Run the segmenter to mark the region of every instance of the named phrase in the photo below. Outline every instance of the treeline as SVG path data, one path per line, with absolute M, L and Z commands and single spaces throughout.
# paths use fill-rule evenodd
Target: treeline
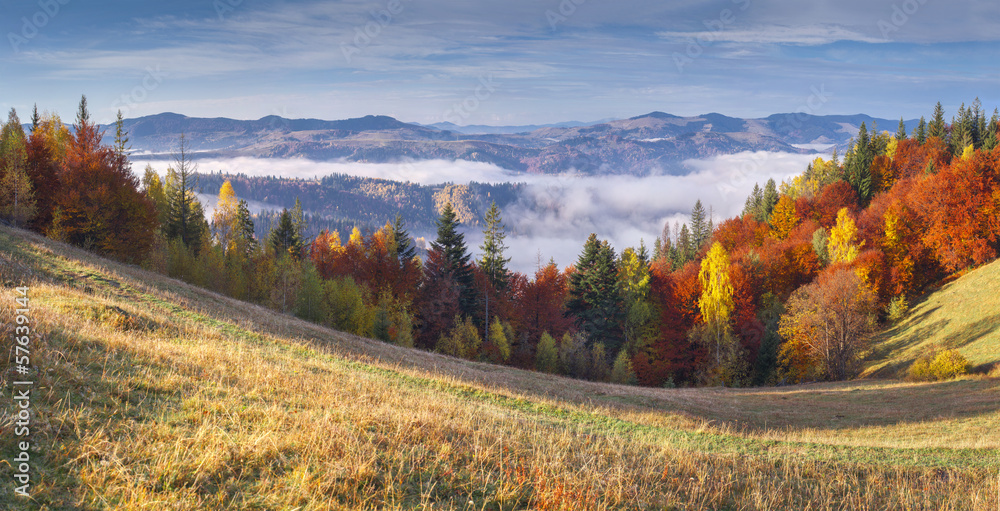
M 317 180 L 238 174 L 204 173 L 197 176 L 200 190 L 206 193 L 215 193 L 227 179 L 240 198 L 291 208 L 296 200 L 301 200 L 301 207 L 314 218 L 309 224 L 315 229 L 318 224 L 337 231 L 346 238 L 352 227 L 376 229 L 400 215 L 406 219 L 411 228 L 423 230 L 432 229 L 443 204 L 450 202 L 464 225 L 478 226 L 493 201 L 503 207 L 516 201 L 524 185 L 511 183 L 490 184 L 473 182 L 466 185 L 447 184 L 430 186 L 407 182 L 396 182 L 383 179 L 335 174 Z
M 946 125 L 939 104 L 932 119 L 910 136 L 901 123 L 897 133 L 869 133 L 864 124 L 844 158 L 816 159 L 792 182 L 754 187 L 741 216 L 715 224 L 698 200 L 688 224 L 666 226 L 650 252 L 642 245 L 617 251 L 594 234 L 587 238 L 576 264 L 561 270 L 552 260 L 530 276 L 509 270 L 501 209 L 495 201 L 476 219 L 485 234 L 478 261 L 473 259 L 458 226 L 480 210 L 456 208 L 466 190 L 446 187 L 424 196 L 435 213 L 436 236 L 424 258 L 418 256 L 401 214 L 373 229 L 324 229 L 312 236 L 302 202 L 268 218 L 267 236 L 260 234 L 261 216 L 251 215 L 240 191 L 251 192 L 255 178 L 218 176 L 220 203 L 208 220 L 194 192 L 194 179 L 183 136 L 175 163 L 163 180 L 148 168 L 141 183 L 131 175 L 126 136 L 118 126 L 114 146 L 102 147 L 82 100 L 73 136 L 54 116 L 38 116 L 26 137 L 13 110 L 0 138 L 0 177 L 3 183 L 0 213 L 10 222 L 246 300 L 359 335 L 461 357 L 584 378 L 656 386 L 689 385 L 756 385 L 854 377 L 878 325 L 902 318 L 908 302 L 948 276 L 996 258 L 1000 245 L 1000 151 L 997 147 L 997 115 L 986 121 L 977 101 Z M 282 180 L 341 192 L 376 184 L 385 198 L 411 185 L 337 176 L 318 182 Z M 275 177 L 260 180 L 284 191 Z M 201 175 L 202 189 L 211 182 Z

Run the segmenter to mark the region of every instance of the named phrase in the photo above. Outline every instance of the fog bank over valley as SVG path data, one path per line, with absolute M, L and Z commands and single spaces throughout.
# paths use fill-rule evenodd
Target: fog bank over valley
M 650 251 L 665 223 L 686 222 L 696 200 L 700 198 L 707 211 L 711 207 L 715 223 L 742 213 L 745 199 L 756 182 L 762 186 L 769 178 L 779 182 L 801 173 L 817 155 L 759 151 L 739 153 L 685 161 L 686 175 L 619 176 L 570 174 L 546 175 L 517 173 L 486 163 L 441 160 L 392 163 L 319 162 L 302 159 L 265 159 L 243 158 L 197 160 L 199 173 L 225 173 L 312 179 L 336 173 L 432 185 L 444 183 L 523 183 L 528 184 L 517 201 L 503 208 L 511 266 L 518 271 L 533 273 L 539 261 L 544 264 L 551 258 L 561 267 L 575 263 L 586 237 L 592 232 L 609 241 L 618 252 L 643 240 Z M 471 226 L 466 232 L 467 243 L 476 258 L 483 234 Z M 162 175 L 173 162 L 167 160 L 148 161 Z M 211 194 L 217 191 L 205 189 L 206 214 L 211 214 Z M 434 232 L 413 232 L 414 236 L 433 239 Z M 254 203 L 253 210 L 266 209 L 268 204 Z

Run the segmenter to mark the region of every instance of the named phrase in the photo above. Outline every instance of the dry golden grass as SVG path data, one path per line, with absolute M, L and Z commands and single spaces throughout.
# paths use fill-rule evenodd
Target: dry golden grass
M 999 509 L 1000 501 L 1000 436 L 994 429 L 1000 408 L 1000 381 L 985 377 L 927 384 L 874 381 L 764 389 L 644 389 L 586 382 L 463 361 L 350 336 L 213 294 L 131 267 L 117 265 L 23 232 L 0 228 L 0 306 L 10 318 L 14 284 L 30 283 L 37 341 L 38 397 L 35 401 L 38 485 L 31 504 L 0 493 L 0 505 L 47 509 L 770 509 Z M 13 450 L 9 434 L 0 443 L 8 460 Z M 10 480 L 10 467 L 3 464 L 0 477 Z M 10 367 L 4 366 L 4 385 L 9 386 Z
M 988 373 L 993 366 L 1000 363 L 1000 292 L 1000 259 L 964 274 L 924 297 L 916 303 L 903 321 L 879 336 L 875 351 L 871 358 L 868 374 L 901 376 L 918 357 L 945 349 L 956 349 L 981 373 Z

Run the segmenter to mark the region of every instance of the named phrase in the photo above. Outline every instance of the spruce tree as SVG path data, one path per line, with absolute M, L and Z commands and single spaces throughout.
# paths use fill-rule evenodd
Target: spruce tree
M 769 221 L 772 212 L 779 199 L 779 194 L 774 179 L 769 179 L 765 186 L 763 194 L 763 221 Z
M 983 150 L 992 151 L 997 145 L 998 140 L 997 137 L 998 122 L 1000 122 L 1000 114 L 996 108 L 984 132 Z
M 763 193 L 757 182 L 755 185 L 750 195 L 747 197 L 743 211 L 741 216 L 745 216 L 749 215 L 758 220 L 759 221 L 764 221 L 758 217 L 762 207 L 763 199 Z
M 694 250 L 691 234 L 686 223 L 682 225 L 678 238 L 675 266 L 678 267 L 682 266 L 686 263 L 694 258 L 695 248 Z
M 915 134 L 915 140 L 921 145 L 925 143 L 927 136 L 927 130 L 925 118 L 921 115 Z
M 895 137 L 897 141 L 901 141 L 906 140 L 907 136 L 905 124 L 903 119 L 901 116 L 900 120 Z
M 296 234 L 301 241 L 303 245 L 308 244 L 306 236 L 307 224 L 299 197 L 296 197 L 293 208 L 290 212 L 291 217 Z
M 693 207 L 691 215 L 691 234 L 693 238 L 693 248 L 696 253 L 709 237 L 710 233 L 706 212 L 699 198 Z
M 437 222 L 437 239 L 431 243 L 431 249 L 442 254 L 440 274 L 450 274 L 458 286 L 459 290 L 459 305 L 463 315 L 471 316 L 477 311 L 473 277 L 470 261 L 470 255 L 465 244 L 464 235 L 458 231 L 458 224 L 457 215 L 450 202 L 445 205 Z
M 933 118 L 928 127 L 928 137 L 937 137 L 945 141 L 946 137 L 946 128 L 944 118 L 944 111 L 940 102 L 937 103 L 934 109 Z
M 412 260 L 416 255 L 416 249 L 409 234 L 405 228 L 405 224 L 401 215 L 397 213 L 393 226 L 393 235 L 397 249 L 397 255 L 401 261 L 405 261 Z
M 36 131 L 41 121 L 41 119 L 38 111 L 37 104 L 34 104 L 31 119 L 32 124 L 31 131 L 32 135 Z
M 114 147 L 116 155 L 120 157 L 126 157 L 129 155 L 131 148 L 127 131 L 125 131 L 123 121 L 123 115 L 120 109 L 118 110 L 115 125 L 115 132 Z
M 298 235 L 291 212 L 284 208 L 279 218 L 278 225 L 270 232 L 269 242 L 277 254 L 290 254 L 297 259 L 301 255 L 302 245 L 301 239 Z
M 243 254 L 248 255 L 256 249 L 257 242 L 255 236 L 255 226 L 246 201 L 244 200 L 239 200 L 237 210 L 234 232 L 234 237 Z
M 196 165 L 188 158 L 186 137 L 182 132 L 180 136 L 179 149 L 175 156 L 175 169 L 168 169 L 166 192 L 168 204 L 167 222 L 163 228 L 168 239 L 179 239 L 187 246 L 197 251 L 200 239 L 203 234 L 200 227 L 205 218 L 197 218 L 198 213 L 201 209 L 200 203 L 194 193 Z
M 870 166 L 874 158 L 871 143 L 865 123 L 863 122 L 859 130 L 858 136 L 845 164 L 848 180 L 857 193 L 863 205 L 867 205 L 872 195 L 872 182 Z
M 606 241 L 598 241 L 596 234 L 591 234 L 585 244 L 584 249 L 576 265 L 576 271 L 571 275 L 569 285 L 569 298 L 566 305 L 566 313 L 573 317 L 579 329 L 586 333 L 589 344 L 602 343 L 610 353 L 617 353 L 623 344 L 624 339 L 622 327 L 625 316 L 623 304 L 623 295 L 614 251 Z
M 484 241 L 480 248 L 482 252 L 482 257 L 479 264 L 495 290 L 502 291 L 506 289 L 509 281 L 510 275 L 507 265 L 512 258 L 504 258 L 505 245 L 504 240 L 506 236 L 500 212 L 495 202 L 493 202 L 485 217 Z

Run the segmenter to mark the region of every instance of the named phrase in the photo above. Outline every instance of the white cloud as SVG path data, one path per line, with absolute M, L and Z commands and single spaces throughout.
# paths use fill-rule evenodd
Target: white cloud
M 814 25 L 800 26 L 782 26 L 770 25 L 742 30 L 718 30 L 693 32 L 663 31 L 656 33 L 662 38 L 672 40 L 684 40 L 691 39 L 710 42 L 722 42 L 748 44 L 782 44 L 805 45 L 810 46 L 827 44 L 839 41 L 850 41 L 870 43 L 878 43 L 887 42 L 882 38 L 868 36 L 841 26 Z

